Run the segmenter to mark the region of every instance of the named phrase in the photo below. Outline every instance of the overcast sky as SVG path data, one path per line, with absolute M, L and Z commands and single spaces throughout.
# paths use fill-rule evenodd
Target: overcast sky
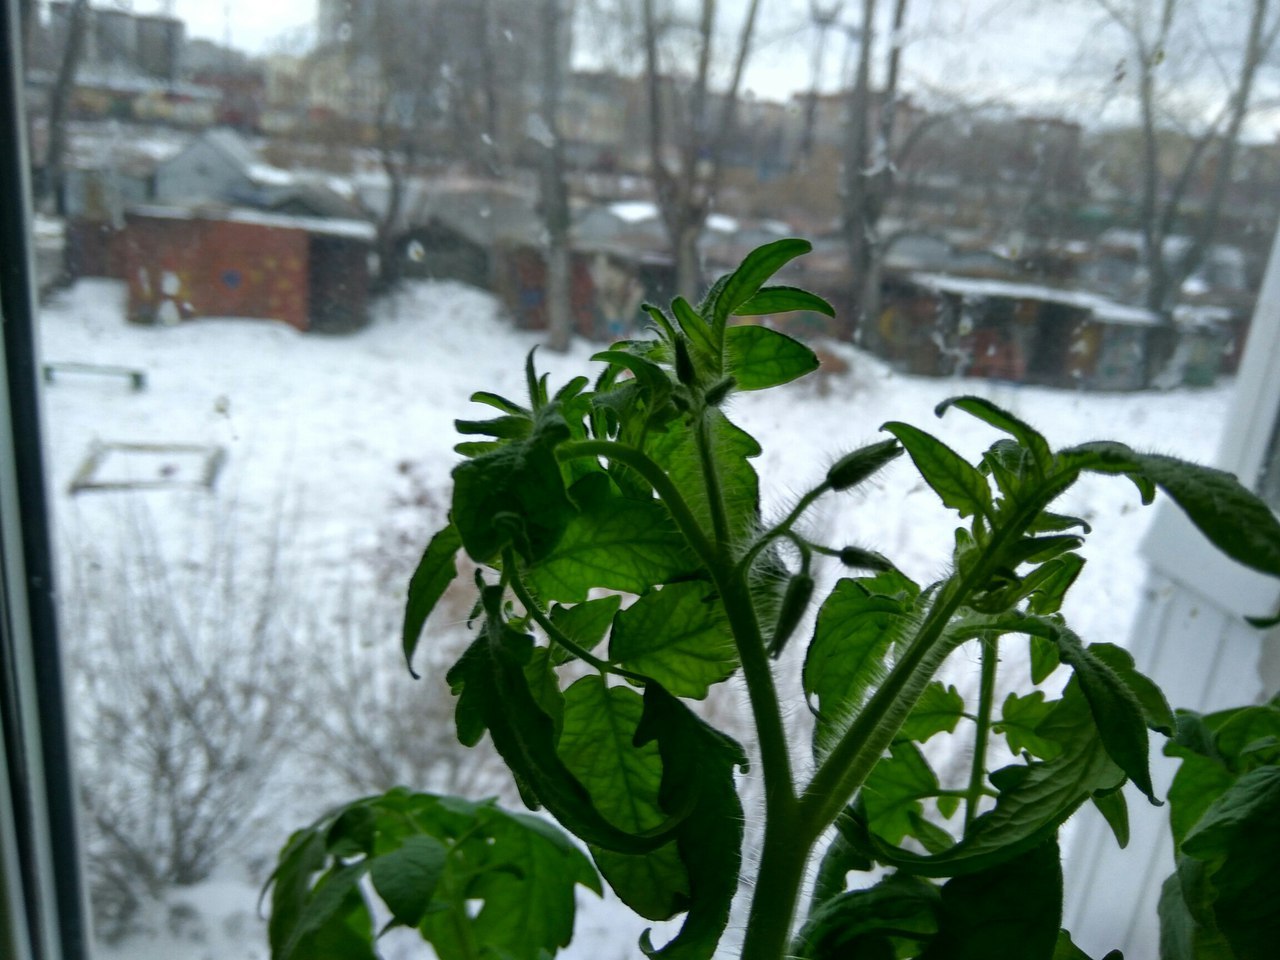
M 1122 95 L 1133 81 L 1124 64 L 1125 51 L 1115 31 L 1106 28 L 1096 3 L 1089 0 L 910 0 L 902 89 L 927 99 L 1012 102 L 1024 110 L 1063 115 L 1083 121 L 1124 122 L 1128 110 Z M 186 21 L 189 36 L 208 38 L 256 53 L 280 49 L 301 50 L 314 28 L 317 0 L 172 0 L 175 15 Z M 810 88 L 815 34 L 806 24 L 811 0 L 763 0 L 757 47 L 746 85 L 753 93 L 779 99 Z M 1190 34 L 1214 32 L 1214 17 L 1239 19 L 1243 0 L 1186 0 L 1185 30 Z M 823 88 L 834 89 L 853 47 L 844 32 L 831 32 L 823 67 Z M 1280 132 L 1280 114 L 1258 114 L 1251 131 L 1255 138 L 1272 139 Z M 721 20 L 730 25 L 746 0 L 722 0 Z M 841 21 L 853 25 L 860 14 L 861 0 L 844 0 Z M 156 12 L 164 7 L 162 0 L 132 0 L 136 12 Z M 1206 88 L 1201 98 L 1208 113 L 1219 98 L 1219 90 Z M 1263 97 L 1278 92 L 1274 79 L 1264 78 L 1260 85 Z M 1178 86 L 1194 101 L 1196 74 Z M 883 14 L 887 16 L 892 0 L 880 0 Z M 819 6 L 831 6 L 838 0 L 819 0 Z M 129 0 L 114 0 L 117 6 L 130 7 Z M 1213 73 L 1207 61 L 1200 77 Z M 108 6 L 113 0 L 94 0 Z

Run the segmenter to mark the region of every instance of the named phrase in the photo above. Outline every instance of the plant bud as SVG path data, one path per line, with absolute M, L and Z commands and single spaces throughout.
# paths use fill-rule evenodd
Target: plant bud
M 903 449 L 896 439 L 888 439 L 859 449 L 844 456 L 829 469 L 826 481 L 832 490 L 841 491 L 855 487 L 869 478 L 889 462 L 900 455 Z
M 868 570 L 879 572 L 893 569 L 893 565 L 881 554 L 854 546 L 847 546 L 840 551 L 839 558 L 842 564 L 852 568 Z
M 677 336 L 674 341 L 675 367 L 678 379 L 681 384 L 691 387 L 696 383 L 696 371 L 685 338 L 681 336 Z
M 769 655 L 776 658 L 780 655 L 788 639 L 800 622 L 811 600 L 814 588 L 814 579 L 806 573 L 798 573 L 791 578 L 785 591 L 768 651 Z
M 719 381 L 708 388 L 705 394 L 705 400 L 708 406 L 717 406 L 724 400 L 727 395 L 737 384 L 736 378 L 729 376 Z

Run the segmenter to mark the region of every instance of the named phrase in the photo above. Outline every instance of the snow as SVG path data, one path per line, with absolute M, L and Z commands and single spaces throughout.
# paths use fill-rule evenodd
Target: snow
M 142 505 L 160 518 L 218 500 L 239 512 L 242 531 L 266 531 L 277 517 L 283 492 L 294 507 L 288 549 L 307 560 L 306 582 L 317 597 L 358 570 L 403 483 L 402 463 L 417 463 L 427 488 L 446 497 L 456 417 L 490 415 L 467 400 L 481 388 L 519 399 L 524 389 L 523 358 L 539 337 L 512 329 L 491 296 L 454 283 L 420 283 L 377 305 L 369 328 L 343 337 L 306 336 L 273 321 L 195 320 L 169 329 L 135 326 L 123 322 L 123 284 L 83 280 L 48 304 L 42 318 L 43 359 L 126 365 L 146 371 L 148 388 L 135 394 L 109 378 L 67 378 L 44 388 L 49 482 L 60 544 L 90 542 L 110 528 L 110 517 L 131 505 Z M 902 376 L 844 344 L 826 344 L 822 351 L 848 366 L 847 372 L 820 374 L 768 395 L 744 394 L 732 401 L 729 414 L 760 439 L 766 453 L 758 460 L 766 517 L 779 517 L 842 453 L 880 437 L 879 425 L 894 418 L 918 424 L 972 458 L 996 437 L 990 428 L 953 410 L 939 423 L 932 410 L 941 399 L 964 392 L 984 396 L 1043 429 L 1055 447 L 1105 437 L 1206 462 L 1215 450 L 1231 396 L 1231 386 L 1154 394 L 1086 394 L 968 380 L 939 380 Z M 265 931 L 255 907 L 263 870 L 289 832 L 325 806 L 350 797 L 342 791 L 325 796 L 280 795 L 263 814 L 271 826 L 252 849 L 231 850 L 214 881 L 168 894 L 151 933 L 97 950 L 98 959 L 265 957 Z M 1144 590 L 1138 543 L 1153 513 L 1141 510 L 1133 486 L 1114 478 L 1086 477 L 1061 505 L 1094 523 L 1085 571 L 1064 612 L 1086 640 L 1124 641 Z M 955 519 L 901 459 L 866 491 L 822 501 L 809 526 L 812 536 L 835 546 L 855 543 L 880 549 L 918 580 L 932 579 L 947 569 Z M 176 443 L 220 446 L 228 456 L 213 493 L 155 491 L 67 493 L 76 469 L 95 442 Z M 648 925 L 614 904 L 584 895 L 578 938 L 565 956 L 579 960 L 608 960 L 636 955 L 636 936 Z M 540 350 L 536 360 L 554 387 L 585 368 L 598 345 L 578 341 L 564 356 Z M 794 720 L 806 715 L 794 671 L 780 682 Z M 398 940 L 384 951 L 388 957 L 422 955 Z M 955 666 L 960 683 L 968 683 L 971 663 L 962 655 Z
M 648 201 L 627 201 L 610 204 L 608 210 L 624 222 L 631 224 L 657 219 L 659 212 L 655 204 Z
M 251 180 L 261 185 L 282 186 L 292 186 L 296 181 L 294 174 L 289 171 L 264 163 L 253 163 L 249 167 L 247 172 Z
M 372 242 L 376 236 L 376 230 L 373 224 L 359 220 L 297 216 L 275 213 L 247 208 L 232 208 L 215 205 L 199 205 L 190 207 L 146 205 L 130 206 L 130 212 L 141 216 L 172 219 L 187 219 L 196 217 L 287 229 L 303 230 L 309 233 Z

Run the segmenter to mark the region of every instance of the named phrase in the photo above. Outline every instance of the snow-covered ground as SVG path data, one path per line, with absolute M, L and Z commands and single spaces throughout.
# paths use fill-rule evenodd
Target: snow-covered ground
M 466 398 L 477 388 L 520 397 L 524 356 L 538 338 L 511 329 L 490 296 L 455 284 L 418 284 L 379 306 L 369 329 L 343 337 L 306 336 L 275 322 L 208 319 L 163 329 L 131 326 L 123 322 L 123 286 L 105 281 L 83 281 L 45 307 L 41 335 L 44 360 L 125 365 L 146 371 L 147 389 L 132 393 L 124 380 L 64 375 L 45 390 L 46 435 L 59 541 L 69 551 L 117 534 L 124 505 L 142 503 L 163 538 L 209 510 L 234 510 L 239 534 L 248 544 L 287 513 L 287 548 L 312 596 L 327 594 L 339 584 L 373 578 L 364 559 L 375 551 L 391 517 L 402 516 L 407 468 L 434 494 L 414 523 L 423 530 L 438 522 L 453 462 L 454 417 L 475 415 Z M 848 372 L 815 377 L 767 395 L 737 397 L 729 412 L 765 446 L 759 466 L 767 514 L 776 514 L 818 479 L 835 456 L 874 438 L 885 420 L 904 419 L 935 433 L 967 455 L 975 455 L 995 437 L 989 428 L 954 411 L 939 423 L 931 413 L 938 400 L 961 392 L 986 396 L 1041 428 L 1055 446 L 1103 437 L 1204 461 L 1213 457 L 1231 396 L 1230 384 L 1207 390 L 1119 395 L 1073 393 L 976 381 L 936 380 L 900 376 L 844 344 L 823 348 L 848 363 Z M 265 934 L 255 908 L 263 864 L 301 819 L 349 795 L 299 797 L 292 792 L 269 802 L 263 828 L 227 855 L 211 883 L 174 893 L 169 903 L 182 905 L 150 935 L 98 951 L 103 959 L 266 957 Z M 1119 479 L 1085 478 L 1063 506 L 1095 523 L 1087 567 L 1065 611 L 1083 637 L 1123 642 L 1144 588 L 1138 545 L 1153 512 L 1141 511 L 1134 487 Z M 881 550 L 919 580 L 945 571 L 955 519 L 900 461 L 869 491 L 824 503 L 813 524 L 829 544 L 857 543 Z M 227 453 L 213 492 L 67 492 L 94 442 L 217 444 Z M 633 956 L 640 923 L 612 908 L 587 906 L 571 955 L 581 960 Z M 538 362 L 556 384 L 583 370 L 595 347 L 578 342 L 566 356 L 539 352 Z M 789 675 L 782 690 L 798 701 L 798 681 Z

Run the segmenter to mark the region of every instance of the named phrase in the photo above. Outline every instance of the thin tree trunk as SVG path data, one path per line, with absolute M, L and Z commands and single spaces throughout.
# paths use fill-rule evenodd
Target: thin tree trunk
M 35 185 L 35 199 L 38 205 L 46 207 L 51 204 L 57 214 L 64 214 L 64 169 L 67 139 L 68 112 L 87 30 L 89 9 L 88 0 L 76 0 L 70 10 L 66 41 L 54 86 L 51 93 L 48 123 L 48 143 L 43 167 Z
M 844 225 L 854 290 L 859 297 L 854 318 L 855 329 L 860 329 L 865 319 L 861 301 L 867 274 L 870 247 L 866 220 L 868 196 L 867 176 L 869 157 L 870 63 L 874 40 L 874 22 L 877 0 L 864 0 L 859 54 L 846 123 L 846 146 L 844 164 Z
M 559 0 L 542 0 L 543 64 L 542 114 L 550 136 L 543 155 L 542 204 L 547 237 L 547 269 L 545 308 L 548 332 L 547 348 L 562 352 L 568 349 L 573 325 L 571 289 L 570 216 L 558 115 L 560 107 L 563 72 L 559 35 L 563 15 Z

